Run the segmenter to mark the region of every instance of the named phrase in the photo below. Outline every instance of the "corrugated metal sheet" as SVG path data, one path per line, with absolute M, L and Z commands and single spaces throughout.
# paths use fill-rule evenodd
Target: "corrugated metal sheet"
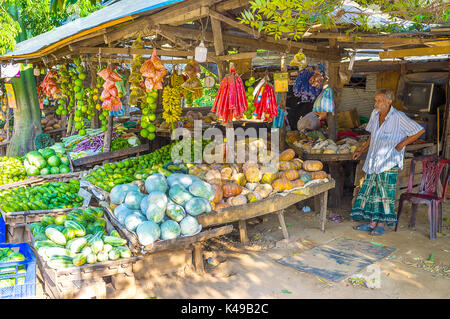
M 37 52 L 47 47 L 60 41 L 80 33 L 83 31 L 90 30 L 94 28 L 120 19 L 124 21 L 131 19 L 130 16 L 144 13 L 148 13 L 185 0 L 122 0 L 95 12 L 86 17 L 75 20 L 64 25 L 42 34 L 22 42 L 18 43 L 15 51 L 3 55 L 3 57 L 9 57 L 29 54 Z
M 369 117 L 373 109 L 375 93 L 377 89 L 377 73 L 368 73 L 366 79 L 366 85 L 365 89 L 359 88 L 352 88 L 344 87 L 342 91 L 342 95 L 340 111 L 352 110 L 350 109 L 356 108 L 359 116 Z

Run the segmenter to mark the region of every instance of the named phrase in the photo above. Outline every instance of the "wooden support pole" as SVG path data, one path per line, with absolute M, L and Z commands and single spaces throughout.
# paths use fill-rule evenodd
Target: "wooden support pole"
M 110 115 L 108 117 L 108 128 L 105 135 L 104 141 L 103 152 L 109 152 L 110 150 L 112 138 L 113 124 L 113 117 L 114 116 Z
M 321 229 L 324 233 L 325 231 L 325 229 L 327 210 L 328 190 L 318 195 L 320 204 L 320 211 L 321 225 Z
M 224 48 L 223 40 L 222 35 L 221 22 L 215 18 L 211 16 L 211 23 L 213 34 L 215 52 L 217 56 L 223 55 L 225 49 Z M 218 76 L 219 82 L 222 80 L 225 75 L 226 71 L 226 66 L 225 62 L 222 62 L 222 61 L 217 63 L 218 71 Z
M 202 244 L 199 242 L 193 244 L 193 256 L 195 268 L 198 274 L 203 275 L 205 272 L 204 266 L 203 253 Z
M 283 234 L 284 238 L 287 240 L 289 239 L 289 235 L 287 229 L 284 218 L 284 210 L 281 210 L 277 212 L 277 214 L 279 221 Z
M 286 128 L 283 120 L 282 126 L 279 129 L 279 146 L 280 150 L 284 150 L 285 148 L 285 140 Z M 280 105 L 279 105 L 282 110 L 286 111 L 287 92 L 282 92 L 281 94 Z M 281 56 L 281 72 L 287 72 L 286 53 L 282 53 Z
M 247 233 L 246 220 L 239 220 L 239 228 L 241 243 L 246 244 L 249 242 L 248 236 Z

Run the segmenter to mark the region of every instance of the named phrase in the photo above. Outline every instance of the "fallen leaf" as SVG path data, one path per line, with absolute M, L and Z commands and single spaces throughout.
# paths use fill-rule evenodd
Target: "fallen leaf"
M 293 225 L 292 224 L 286 223 L 287 228 L 288 227 Z
M 157 299 L 157 296 L 152 296 L 154 297 L 146 297 L 146 299 Z
M 287 294 L 292 294 L 292 292 L 288 290 L 283 290 L 280 292 Z
M 370 243 L 377 246 L 383 246 L 383 244 L 382 243 L 372 242 Z

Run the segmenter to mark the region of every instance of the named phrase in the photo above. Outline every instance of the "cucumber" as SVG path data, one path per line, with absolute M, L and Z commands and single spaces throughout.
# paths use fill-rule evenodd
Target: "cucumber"
M 93 253 L 89 253 L 91 254 L 87 255 L 86 259 L 87 263 L 92 264 L 97 262 L 97 256 Z
M 74 229 L 75 231 L 76 236 L 77 236 L 81 237 L 86 235 L 86 229 L 82 224 L 77 221 L 73 220 L 67 220 L 69 221 L 65 221 L 64 225 L 65 227 L 70 229 Z
M 104 244 L 109 244 L 113 246 L 121 246 L 126 245 L 127 242 L 128 241 L 124 239 L 119 237 L 113 236 L 105 236 L 104 235 L 103 240 L 106 243 Z
M 123 258 L 130 258 L 131 256 L 131 252 L 128 247 L 122 246 L 118 246 L 120 247 L 115 247 L 115 249 L 117 249 L 120 253 L 120 257 Z
M 97 255 L 97 259 L 99 262 L 103 262 L 108 260 L 108 253 L 104 251 L 100 251 Z
M 86 255 L 87 256 L 92 253 L 92 249 L 90 247 L 86 246 L 82 248 L 81 253 L 82 254 Z
M 50 240 L 43 240 L 41 241 L 36 241 L 34 245 L 34 247 L 37 251 L 38 250 L 42 247 L 55 247 L 64 248 L 64 246 L 60 245 L 57 244 Z
M 58 255 L 54 255 L 49 259 L 48 264 L 51 268 L 57 268 L 55 269 L 64 268 L 68 268 L 73 266 L 72 259 L 70 257 L 62 255 L 63 256 Z
M 73 254 L 79 253 L 82 249 L 87 243 L 87 240 L 83 237 L 80 237 L 69 240 L 69 241 L 66 246 L 67 249 Z
M 49 260 L 54 256 L 65 256 L 70 257 L 70 251 L 64 248 L 56 247 L 48 247 L 45 251 L 46 256 Z
M 86 263 L 87 259 L 87 256 L 83 254 L 78 254 L 74 256 L 72 261 L 75 266 L 81 266 Z
M 112 249 L 108 254 L 108 258 L 111 260 L 115 260 L 119 259 L 121 255 L 120 251 L 116 248 Z
M 45 235 L 52 241 L 57 244 L 61 245 L 65 245 L 67 242 L 67 241 L 63 233 L 54 228 L 47 228 L 45 231 Z
M 109 236 L 113 236 L 116 237 L 121 238 L 120 235 L 117 230 L 116 231 L 115 229 L 111 231 L 109 235 Z
M 114 248 L 109 244 L 104 244 L 103 249 L 103 251 L 109 252 Z

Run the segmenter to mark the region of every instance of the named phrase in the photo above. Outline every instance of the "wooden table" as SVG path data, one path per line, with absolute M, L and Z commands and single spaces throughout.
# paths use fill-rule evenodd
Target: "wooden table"
M 284 210 L 292 205 L 310 198 L 314 198 L 316 209 L 320 207 L 321 224 L 320 227 L 323 232 L 325 230 L 328 190 L 335 188 L 335 181 L 329 177 L 330 181 L 314 185 L 303 190 L 303 194 L 290 193 L 285 196 L 278 194 L 273 195 L 265 199 L 243 205 L 236 206 L 223 209 L 208 214 L 204 214 L 197 216 L 198 222 L 204 227 L 229 223 L 234 222 L 239 222 L 240 238 L 242 243 L 246 244 L 249 240 L 247 235 L 246 220 L 256 217 L 273 213 L 277 214 L 285 240 L 289 238 L 287 228 L 284 219 Z

